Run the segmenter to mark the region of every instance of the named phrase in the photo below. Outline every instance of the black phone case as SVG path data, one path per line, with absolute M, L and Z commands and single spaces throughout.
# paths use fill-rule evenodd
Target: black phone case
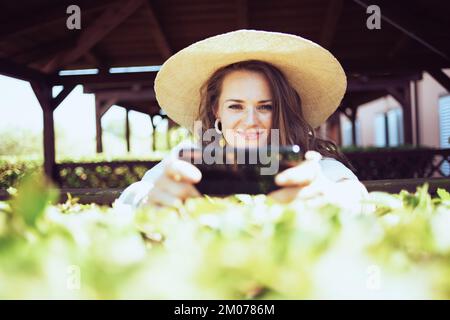
M 276 148 L 270 148 L 266 151 L 266 155 L 270 156 L 271 161 L 279 160 L 277 173 L 266 175 L 261 174 L 261 169 L 270 165 L 266 164 L 261 164 L 258 152 L 254 149 L 216 149 L 214 154 L 217 159 L 222 159 L 221 163 L 207 164 L 204 160 L 202 150 L 198 148 L 188 148 L 180 150 L 179 158 L 195 165 L 202 172 L 202 179 L 195 186 L 200 193 L 215 196 L 225 196 L 233 194 L 266 194 L 279 188 L 274 182 L 275 174 L 298 164 L 304 159 L 304 154 L 297 145 L 289 145 Z M 238 152 L 241 152 L 241 161 L 245 155 L 245 163 L 238 162 Z M 256 155 L 256 164 L 254 161 L 250 163 L 250 159 L 255 160 Z M 253 158 L 250 157 L 253 152 Z

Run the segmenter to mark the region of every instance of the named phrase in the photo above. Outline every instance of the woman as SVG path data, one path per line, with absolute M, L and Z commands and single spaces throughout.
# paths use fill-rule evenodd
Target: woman
M 339 63 L 327 50 L 312 42 L 297 36 L 280 33 L 250 30 L 239 30 L 206 39 L 183 49 L 166 61 L 159 71 L 155 81 L 155 92 L 159 104 L 169 117 L 179 124 L 193 131 L 195 120 L 200 121 L 203 130 L 214 128 L 222 137 L 221 142 L 233 147 L 270 145 L 271 130 L 278 129 L 280 145 L 297 144 L 306 152 L 304 161 L 297 166 L 283 171 L 276 176 L 275 181 L 281 188 L 269 194 L 278 201 L 287 202 L 297 199 L 324 199 L 344 205 L 358 203 L 367 193 L 366 189 L 343 163 L 348 163 L 334 143 L 316 137 L 313 130 L 325 121 L 338 107 L 346 90 L 346 76 Z M 136 206 L 147 205 L 180 206 L 186 198 L 200 196 L 194 185 L 201 180 L 201 172 L 194 166 L 173 156 L 178 149 L 174 149 L 174 153 L 146 173 L 143 179 L 127 188 L 119 198 L 119 202 Z

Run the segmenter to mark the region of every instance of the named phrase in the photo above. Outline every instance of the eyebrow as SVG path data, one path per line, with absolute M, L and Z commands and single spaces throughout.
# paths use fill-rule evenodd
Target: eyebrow
M 228 99 L 223 102 L 228 102 L 228 101 L 241 103 L 245 102 L 244 100 L 236 99 Z M 257 102 L 259 103 L 263 103 L 270 102 L 273 100 L 271 99 L 267 99 L 265 100 L 261 100 Z

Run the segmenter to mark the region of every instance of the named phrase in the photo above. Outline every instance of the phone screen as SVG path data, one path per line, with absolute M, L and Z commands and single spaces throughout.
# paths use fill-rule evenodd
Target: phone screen
M 202 178 L 200 182 L 195 185 L 200 193 L 215 196 L 224 196 L 234 194 L 266 194 L 279 188 L 274 181 L 276 174 L 282 171 L 299 164 L 304 158 L 304 154 L 298 145 L 289 145 L 287 146 L 279 146 L 260 149 L 217 148 L 212 150 L 197 148 L 187 148 L 180 150 L 179 158 L 195 165 L 202 173 Z

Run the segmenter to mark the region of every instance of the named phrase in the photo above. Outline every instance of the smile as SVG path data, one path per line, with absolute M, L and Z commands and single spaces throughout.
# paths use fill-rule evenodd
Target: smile
M 242 137 L 247 140 L 256 140 L 261 136 L 262 132 L 263 131 L 255 131 L 251 130 L 253 131 L 237 131 L 238 135 Z

